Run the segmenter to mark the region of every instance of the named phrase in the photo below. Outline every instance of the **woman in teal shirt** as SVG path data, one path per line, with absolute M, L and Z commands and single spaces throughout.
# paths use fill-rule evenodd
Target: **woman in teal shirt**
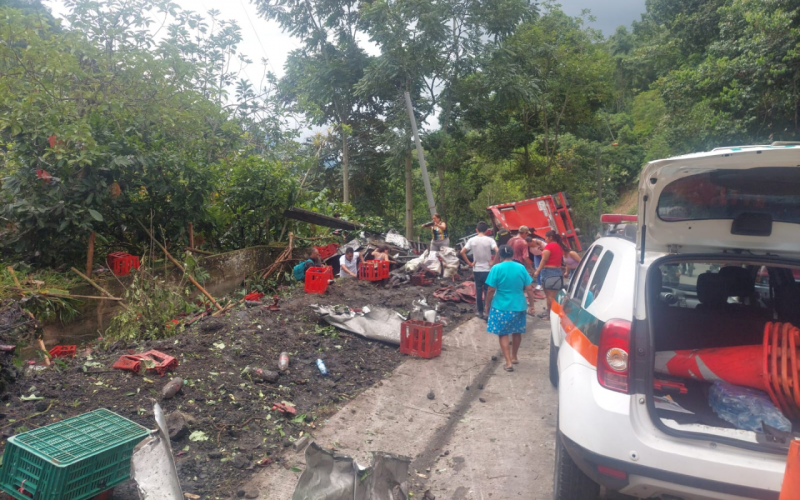
M 514 254 L 513 249 L 507 245 L 502 245 L 498 251 L 498 258 L 503 261 L 493 266 L 486 281 L 488 288 L 485 313 L 488 317 L 488 332 L 497 335 L 506 363 L 504 369 L 509 372 L 514 371 L 513 365 L 518 363 L 517 355 L 521 342 L 521 336 L 526 330 L 526 314 L 534 315 L 534 301 L 532 279 L 523 264 L 513 261 Z M 526 304 L 526 294 L 528 299 Z

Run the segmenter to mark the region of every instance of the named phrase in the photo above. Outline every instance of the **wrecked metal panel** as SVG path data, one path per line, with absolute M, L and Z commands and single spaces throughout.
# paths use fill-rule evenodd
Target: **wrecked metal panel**
M 378 340 L 396 345 L 400 345 L 400 334 L 402 320 L 395 311 L 386 308 L 369 306 L 362 308 L 361 312 L 356 312 L 346 307 L 311 305 L 312 309 L 331 325 L 359 335 L 372 340 Z
M 305 451 L 306 468 L 301 475 L 291 500 L 407 500 L 409 487 L 407 480 L 410 458 L 390 454 L 377 452 L 373 454 L 372 465 L 368 468 L 361 467 L 349 456 L 332 453 L 323 449 L 314 442 Z
M 131 465 L 131 477 L 137 484 L 140 500 L 183 500 L 183 495 L 173 457 L 167 424 L 160 406 L 156 403 L 154 407 L 154 414 L 158 429 L 152 433 L 150 438 L 142 444 L 138 446 L 133 455 Z

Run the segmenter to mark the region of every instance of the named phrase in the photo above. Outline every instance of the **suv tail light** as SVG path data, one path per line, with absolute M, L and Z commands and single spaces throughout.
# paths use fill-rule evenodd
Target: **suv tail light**
M 605 323 L 600 335 L 598 350 L 597 369 L 598 382 L 605 388 L 622 393 L 629 393 L 629 363 L 631 322 L 625 320 L 613 319 Z

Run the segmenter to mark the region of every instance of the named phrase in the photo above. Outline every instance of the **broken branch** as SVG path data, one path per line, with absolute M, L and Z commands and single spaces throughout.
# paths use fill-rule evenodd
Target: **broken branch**
M 77 274 L 85 280 L 91 285 L 98 290 L 103 293 L 108 297 L 120 301 L 120 305 L 127 310 L 130 310 L 125 303 L 120 299 L 113 296 L 113 295 L 90 278 L 74 267 L 71 267 L 71 270 Z
M 181 264 L 169 253 L 165 246 L 155 239 L 149 230 L 144 225 L 139 222 L 140 225 L 150 237 L 152 241 L 156 243 L 161 248 L 165 255 L 180 271 L 184 273 L 190 282 L 214 304 L 220 312 L 223 309 L 210 293 L 189 274 L 185 270 Z

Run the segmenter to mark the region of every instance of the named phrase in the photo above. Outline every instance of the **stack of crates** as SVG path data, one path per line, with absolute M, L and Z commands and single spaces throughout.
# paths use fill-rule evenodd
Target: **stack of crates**
M 433 323 L 417 320 L 409 320 L 401 323 L 401 334 L 400 353 L 431 359 L 440 355 L 442 347 L 442 325 L 438 323 Z
M 131 269 L 136 269 L 137 271 L 140 267 L 140 261 L 138 256 L 134 256 L 124 252 L 115 252 L 107 255 L 107 264 L 114 274 L 118 276 L 125 276 L 129 274 Z
M 11 497 L 20 500 L 40 499 L 69 500 L 85 500 L 111 489 L 130 478 L 131 460 L 134 447 L 150 434 L 147 429 L 106 409 L 98 410 L 8 438 L 0 474 L 0 489 Z
M 390 263 L 386 261 L 373 260 L 369 260 L 359 265 L 359 279 L 367 281 L 378 281 L 389 278 Z
M 333 274 L 331 266 L 324 266 L 322 267 L 311 267 L 306 270 L 305 279 L 305 292 L 315 294 L 324 294 L 328 288 L 329 281 L 333 279 Z
M 339 245 L 335 243 L 331 243 L 331 244 L 323 246 L 318 246 L 314 247 L 318 252 L 322 260 L 324 261 L 336 254 L 337 250 L 338 252 Z

